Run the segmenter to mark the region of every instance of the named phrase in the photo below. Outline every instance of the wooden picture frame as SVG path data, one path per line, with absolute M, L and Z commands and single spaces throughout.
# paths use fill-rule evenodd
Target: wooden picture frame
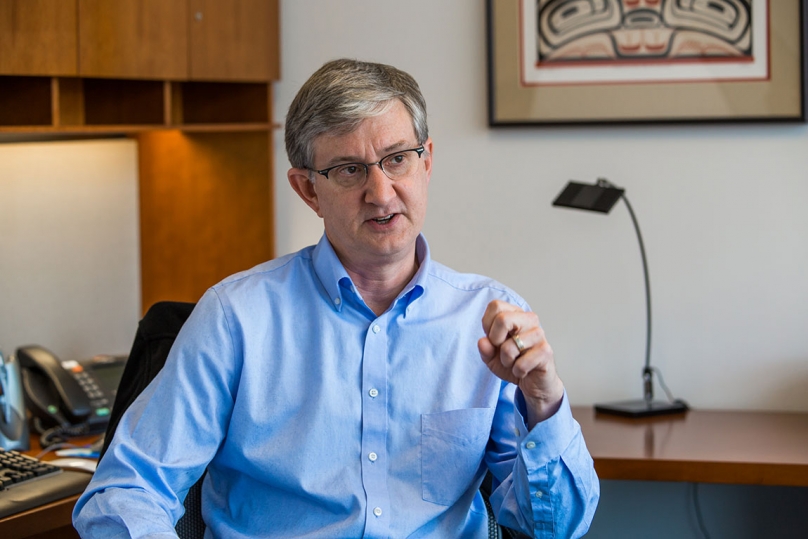
M 567 0 L 487 0 L 488 48 L 488 114 L 490 126 L 704 122 L 805 122 L 805 0 L 725 0 L 703 3 L 722 17 L 745 15 L 746 35 L 720 35 L 728 44 L 688 22 L 696 18 L 677 9 L 695 4 L 678 0 L 605 0 L 596 3 Z M 650 48 L 654 39 L 666 50 L 665 57 Z M 721 19 L 727 29 L 738 28 Z M 593 13 L 596 5 L 601 12 Z

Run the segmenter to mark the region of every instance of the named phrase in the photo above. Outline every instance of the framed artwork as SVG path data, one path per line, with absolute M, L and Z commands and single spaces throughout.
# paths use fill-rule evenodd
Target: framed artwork
M 490 126 L 621 123 L 765 121 L 805 122 L 805 71 L 804 0 L 487 0 L 489 120 Z

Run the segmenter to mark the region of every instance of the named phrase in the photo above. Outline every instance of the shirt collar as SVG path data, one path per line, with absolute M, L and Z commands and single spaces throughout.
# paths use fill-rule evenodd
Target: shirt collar
M 340 311 L 343 303 L 342 292 L 339 282 L 345 280 L 350 282 L 350 278 L 341 262 L 339 260 L 332 246 L 324 233 L 312 253 L 312 261 L 315 273 L 325 289 L 331 303 L 336 310 Z
M 325 234 L 324 233 L 312 253 L 312 260 L 314 271 L 324 288 L 332 305 L 339 312 L 344 304 L 342 296 L 343 290 L 340 284 L 352 289 L 354 285 Z M 426 277 L 429 273 L 429 268 L 431 259 L 428 244 L 422 233 L 416 238 L 416 257 L 419 263 L 419 268 L 408 285 L 403 289 L 396 301 L 400 301 L 403 297 L 408 305 L 424 293 Z
M 427 276 L 430 274 L 431 257 L 428 244 L 423 234 L 419 234 L 416 240 L 416 257 L 420 266 L 415 274 L 398 298 L 407 297 L 407 303 L 408 305 L 423 295 L 425 289 Z

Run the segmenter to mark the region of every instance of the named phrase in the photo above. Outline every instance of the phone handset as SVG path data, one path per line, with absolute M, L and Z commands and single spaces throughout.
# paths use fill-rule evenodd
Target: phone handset
M 63 366 L 53 353 L 37 344 L 18 348 L 16 353 L 22 372 L 23 385 L 29 408 L 34 416 L 48 423 L 55 423 L 60 426 L 75 425 L 85 422 L 93 411 L 89 397 L 76 380 Z

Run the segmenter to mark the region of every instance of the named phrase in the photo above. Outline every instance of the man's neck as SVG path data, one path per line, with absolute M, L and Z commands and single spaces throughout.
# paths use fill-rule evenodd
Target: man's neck
M 398 295 L 410 281 L 419 267 L 417 257 L 413 251 L 412 255 L 399 262 L 376 266 L 369 269 L 350 267 L 349 263 L 343 262 L 346 270 L 367 305 L 377 315 L 384 313 Z

